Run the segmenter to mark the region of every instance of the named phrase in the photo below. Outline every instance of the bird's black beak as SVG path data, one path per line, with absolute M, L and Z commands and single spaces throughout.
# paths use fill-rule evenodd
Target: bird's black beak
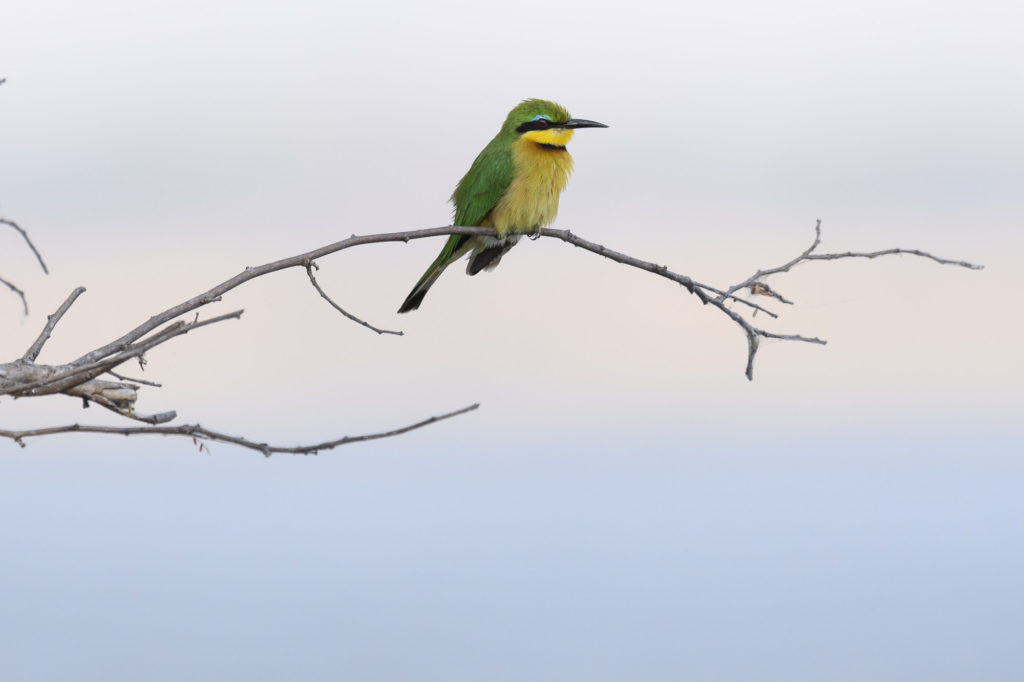
M 570 119 L 558 125 L 557 123 L 555 127 L 568 129 L 585 128 L 608 128 L 609 126 L 598 122 L 581 119 Z

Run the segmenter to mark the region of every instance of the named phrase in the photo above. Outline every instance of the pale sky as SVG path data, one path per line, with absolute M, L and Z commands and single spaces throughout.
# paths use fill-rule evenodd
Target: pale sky
M 199 331 L 151 353 L 139 409 L 272 443 L 293 444 L 385 429 L 480 401 L 478 412 L 403 437 L 304 458 L 270 458 L 222 445 L 202 454 L 187 440 L 65 436 L 0 447 L 0 678 L 7 680 L 421 680 L 902 680 L 1021 679 L 1024 594 L 1021 319 L 1024 204 L 1024 4 L 1007 2 L 561 3 L 68 3 L 13 0 L 0 12 L 0 215 L 27 227 L 52 271 L 45 277 L 15 233 L 0 231 L 0 275 L 26 289 L 32 314 L 22 317 L 19 299 L 0 290 L 0 352 L 18 358 L 75 285 L 88 288 L 45 347 L 40 362 L 69 361 L 245 268 L 360 234 L 448 225 L 451 189 L 522 98 L 546 97 L 610 128 L 579 131 L 569 147 L 577 163 L 554 226 L 721 287 L 788 260 L 811 244 L 815 219 L 823 220 L 823 252 L 910 247 L 986 265 L 979 273 L 908 257 L 809 264 L 770 282 L 794 302 L 769 329 L 825 338 L 829 345 L 764 344 L 750 384 L 744 377 L 745 344 L 740 330 L 672 284 L 547 239 L 519 244 L 494 272 L 470 278 L 450 267 L 416 313 L 394 312 L 442 246 L 441 239 L 361 248 L 321 260 L 318 281 L 351 312 L 406 336 L 381 338 L 330 310 L 298 269 L 261 279 L 234 292 L 207 314 L 245 308 L 243 319 Z M 3 428 L 121 421 L 63 396 L 0 403 Z

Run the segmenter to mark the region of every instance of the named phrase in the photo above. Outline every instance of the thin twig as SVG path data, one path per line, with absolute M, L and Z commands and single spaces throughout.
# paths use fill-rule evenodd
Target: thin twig
M 478 409 L 479 404 L 474 404 L 469 407 L 426 419 L 411 425 L 389 431 L 351 437 L 346 437 L 309 446 L 285 447 L 273 446 L 219 433 L 202 427 L 198 424 L 173 427 L 114 427 L 73 425 L 21 431 L 0 430 L 0 437 L 10 438 L 23 447 L 25 438 L 73 432 L 125 435 L 181 435 L 209 441 L 228 443 L 251 449 L 263 453 L 266 457 L 276 453 L 297 454 L 313 454 L 352 443 L 370 441 L 400 435 L 440 421 L 464 414 Z
M 347 312 L 332 300 L 323 290 L 317 282 L 311 269 L 317 265 L 311 261 L 306 264 L 306 271 L 313 286 L 328 303 L 347 318 L 381 335 L 386 334 L 390 334 L 400 336 L 404 335 L 402 331 L 393 331 L 380 329 L 362 320 Z
M 0 284 L 3 284 L 20 297 L 23 304 L 24 315 L 29 315 L 29 310 L 25 293 L 12 283 L 0 277 Z
M 41 255 L 30 239 L 26 231 L 20 227 L 14 222 L 0 217 L 0 223 L 9 225 L 21 234 L 28 245 L 35 255 L 45 274 L 49 274 L 47 267 Z
M 176 411 L 170 411 L 151 415 L 140 413 L 130 407 L 126 408 L 104 399 L 101 396 L 92 398 L 91 400 L 101 406 L 123 417 L 134 420 L 154 425 L 166 423 L 174 420 L 177 416 Z
M 834 260 L 844 258 L 862 258 L 873 259 L 881 256 L 902 254 L 919 256 L 944 265 L 953 265 L 975 270 L 984 270 L 984 265 L 970 263 L 965 261 L 949 260 L 938 257 L 926 252 L 914 249 L 907 249 L 895 248 L 870 253 L 850 252 L 831 254 L 817 254 L 805 256 L 803 260 Z
M 952 265 L 980 271 L 984 266 L 963 261 L 944 259 L 933 255 L 925 251 L 899 248 L 867 253 L 851 252 L 832 254 L 813 254 L 814 250 L 821 244 L 821 220 L 817 220 L 815 227 L 815 238 L 810 247 L 798 256 L 784 265 L 766 270 L 759 270 L 752 276 L 745 281 L 731 287 L 726 291 L 726 295 L 730 295 L 739 290 L 757 285 L 766 286 L 761 280 L 768 276 L 788 272 L 794 267 L 803 262 L 815 260 L 836 260 L 846 258 L 866 258 L 871 259 L 887 255 L 905 254 L 919 256 L 944 265 Z M 775 297 L 782 298 L 776 292 Z
M 145 380 L 124 376 L 112 371 L 108 371 L 105 373 L 109 374 L 122 381 L 131 382 L 154 387 L 162 387 L 162 384 Z
M 22 361 L 31 363 L 35 361 L 47 340 L 49 339 L 54 328 L 80 295 L 87 290 L 83 287 L 77 287 L 69 296 L 53 315 L 48 316 L 48 320 L 38 338 L 26 352 L 22 358 Z

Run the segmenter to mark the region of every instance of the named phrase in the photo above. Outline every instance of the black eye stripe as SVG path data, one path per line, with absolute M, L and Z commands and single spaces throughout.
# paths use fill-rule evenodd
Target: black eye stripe
M 545 119 L 540 119 L 533 121 L 527 121 L 516 128 L 516 132 L 521 133 L 536 130 L 546 130 L 557 125 Z

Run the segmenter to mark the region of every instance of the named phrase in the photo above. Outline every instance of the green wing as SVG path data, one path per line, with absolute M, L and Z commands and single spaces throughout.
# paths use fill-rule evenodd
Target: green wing
M 460 181 L 450 199 L 455 207 L 454 226 L 478 226 L 490 212 L 511 183 L 514 169 L 510 146 L 500 133 L 476 158 L 469 171 Z M 425 294 L 448 265 L 460 256 L 472 235 L 451 235 L 439 255 L 416 284 L 398 312 L 406 312 L 418 308 Z
M 452 195 L 451 200 L 455 207 L 454 226 L 478 226 L 493 208 L 511 183 L 514 169 L 510 146 L 498 135 L 476 158 L 469 171 L 461 180 Z

